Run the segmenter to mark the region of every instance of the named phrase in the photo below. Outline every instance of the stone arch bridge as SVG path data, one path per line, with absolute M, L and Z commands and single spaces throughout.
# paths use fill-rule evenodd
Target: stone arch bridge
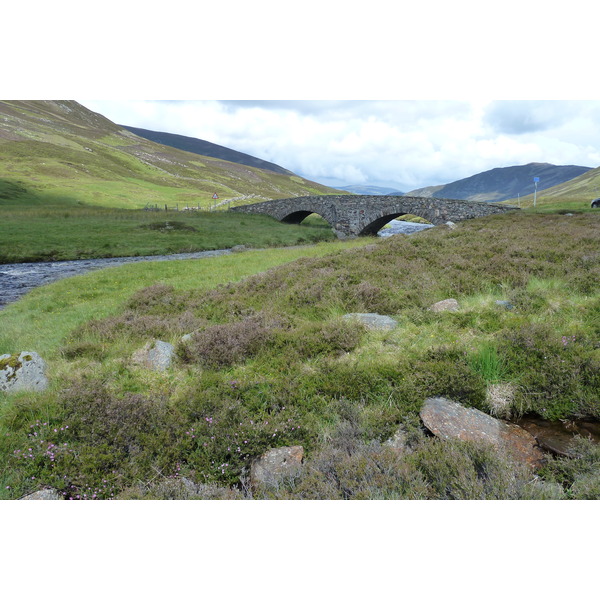
M 331 195 L 323 195 L 273 200 L 249 205 L 233 207 L 231 211 L 254 214 L 265 214 L 286 223 L 299 224 L 309 215 L 315 213 L 324 218 L 332 227 L 338 238 L 374 235 L 386 224 L 397 217 L 407 214 L 419 216 L 436 225 L 496 214 L 500 214 L 519 209 L 515 207 L 490 203 L 461 200 L 404 196 Z

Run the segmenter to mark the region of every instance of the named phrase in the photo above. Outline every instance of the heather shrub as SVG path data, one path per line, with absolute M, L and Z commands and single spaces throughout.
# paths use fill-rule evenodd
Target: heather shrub
M 414 381 L 411 386 L 421 399 L 433 396 L 442 396 L 450 398 L 467 406 L 483 409 L 485 405 L 485 383 L 483 377 L 474 371 L 465 352 L 455 347 L 442 347 L 429 349 L 412 364 Z
M 72 360 L 80 358 L 87 358 L 98 361 L 103 360 L 107 354 L 103 345 L 89 342 L 74 342 L 61 349 L 62 356 L 68 360 Z
M 297 361 L 324 355 L 336 355 L 353 351 L 359 344 L 366 329 L 359 324 L 351 323 L 340 319 L 323 322 L 307 322 L 295 328 L 280 329 L 276 332 L 272 341 L 272 350 L 277 353 L 284 353 L 288 357 L 294 357 Z
M 164 477 L 148 483 L 141 483 L 126 489 L 119 493 L 116 499 L 121 500 L 236 500 L 245 499 L 242 491 L 235 488 L 219 486 L 215 484 L 196 484 L 187 478 L 176 475 L 169 477 Z
M 127 308 L 135 312 L 147 314 L 162 315 L 166 313 L 180 312 L 186 309 L 187 306 L 188 294 L 181 292 L 176 292 L 172 285 L 157 284 L 146 288 L 134 293 L 127 303 Z
M 421 445 L 405 459 L 421 473 L 428 489 L 427 495 L 428 499 L 452 499 L 456 500 L 489 499 L 517 499 L 522 495 L 524 486 L 530 478 L 525 468 L 512 463 L 506 456 L 490 446 L 483 444 L 453 440 L 441 440 L 434 438 Z
M 119 315 L 90 321 L 76 330 L 70 338 L 76 340 L 66 347 L 67 354 L 73 354 L 74 350 L 71 346 L 77 347 L 80 343 L 80 338 L 89 338 L 106 342 L 111 342 L 121 338 L 128 338 L 144 339 L 157 338 L 162 339 L 171 337 L 175 335 L 181 336 L 206 325 L 206 320 L 195 316 L 189 311 L 161 315 L 151 314 L 139 314 L 129 310 Z
M 519 383 L 516 399 L 524 412 L 531 411 L 550 419 L 564 418 L 571 415 L 600 417 L 600 408 L 597 403 L 600 386 L 600 360 L 594 350 L 594 340 L 583 335 L 566 334 L 553 328 L 551 324 L 540 324 L 534 323 L 504 332 L 498 339 L 498 350 L 506 367 L 507 377 Z
M 560 484 L 564 489 L 568 497 L 574 499 L 600 499 L 600 446 L 590 440 L 580 436 L 576 436 L 571 444 L 568 457 L 550 457 L 541 471 L 541 475 L 548 481 Z
M 213 325 L 194 333 L 189 341 L 178 345 L 177 354 L 180 360 L 185 363 L 197 363 L 208 368 L 219 368 L 228 367 L 246 360 L 254 356 L 272 340 L 278 327 L 277 323 L 271 321 L 263 315 L 258 314 L 236 322 Z

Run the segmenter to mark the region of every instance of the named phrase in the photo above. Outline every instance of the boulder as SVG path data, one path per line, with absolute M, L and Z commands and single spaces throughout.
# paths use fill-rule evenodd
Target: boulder
M 397 321 L 392 318 L 391 317 L 374 313 L 350 313 L 342 316 L 342 318 L 348 320 L 355 320 L 360 322 L 365 325 L 366 328 L 372 330 L 391 330 L 397 327 Z
M 420 414 L 423 423 L 433 434 L 442 439 L 459 439 L 465 441 L 486 442 L 499 449 L 506 451 L 514 460 L 524 463 L 533 469 L 541 466 L 544 455 L 537 446 L 535 438 L 522 428 L 516 425 L 499 420 L 473 408 L 467 408 L 457 403 L 441 397 L 434 397 L 426 400 Z
M 438 302 L 430 306 L 429 310 L 437 313 L 447 311 L 459 311 L 459 304 L 457 300 L 453 299 L 447 299 Z
M 294 446 L 290 447 L 280 447 L 269 450 L 251 464 L 250 481 L 253 487 L 262 485 L 271 487 L 276 486 L 284 477 L 291 477 L 297 474 L 301 468 L 304 454 L 304 450 L 302 446 Z
M 42 391 L 46 389 L 48 385 L 48 380 L 45 374 L 46 370 L 46 363 L 36 352 L 21 352 L 16 354 L 4 354 L 0 356 L 0 391 L 5 392 L 32 391 Z
M 175 349 L 173 345 L 159 340 L 154 340 L 149 342 L 142 348 L 135 352 L 132 358 L 133 362 L 148 369 L 156 371 L 164 371 L 170 367 L 175 353 Z
M 47 488 L 32 493 L 20 499 L 23 500 L 62 500 L 63 498 L 56 490 L 51 488 Z

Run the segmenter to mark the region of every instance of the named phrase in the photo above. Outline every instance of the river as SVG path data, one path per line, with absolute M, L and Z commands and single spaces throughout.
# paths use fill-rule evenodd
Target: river
M 0 309 L 24 295 L 35 288 L 64 278 L 107 267 L 135 262 L 192 259 L 211 257 L 231 253 L 230 249 L 217 250 L 157 256 L 125 257 L 46 262 L 0 264 Z M 410 234 L 432 226 L 398 221 L 392 221 L 389 228 L 381 230 L 378 235 L 382 237 L 398 234 Z

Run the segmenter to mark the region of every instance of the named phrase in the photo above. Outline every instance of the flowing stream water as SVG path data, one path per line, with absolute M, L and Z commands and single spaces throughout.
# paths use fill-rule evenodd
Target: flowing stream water
M 57 280 L 94 270 L 133 262 L 195 259 L 221 255 L 231 253 L 230 249 L 218 250 L 156 256 L 126 257 L 91 259 L 49 262 L 0 264 L 0 310 L 9 303 L 13 302 L 36 287 L 50 283 Z M 390 222 L 390 227 L 380 231 L 378 236 L 383 237 L 398 234 L 408 234 L 417 232 L 432 226 L 398 221 Z
M 0 309 L 7 304 L 16 300 L 36 287 L 47 284 L 60 279 L 107 267 L 136 262 L 193 259 L 215 256 L 231 253 L 230 249 L 157 256 L 129 257 L 106 258 L 63 261 L 4 264 L 0 264 Z

